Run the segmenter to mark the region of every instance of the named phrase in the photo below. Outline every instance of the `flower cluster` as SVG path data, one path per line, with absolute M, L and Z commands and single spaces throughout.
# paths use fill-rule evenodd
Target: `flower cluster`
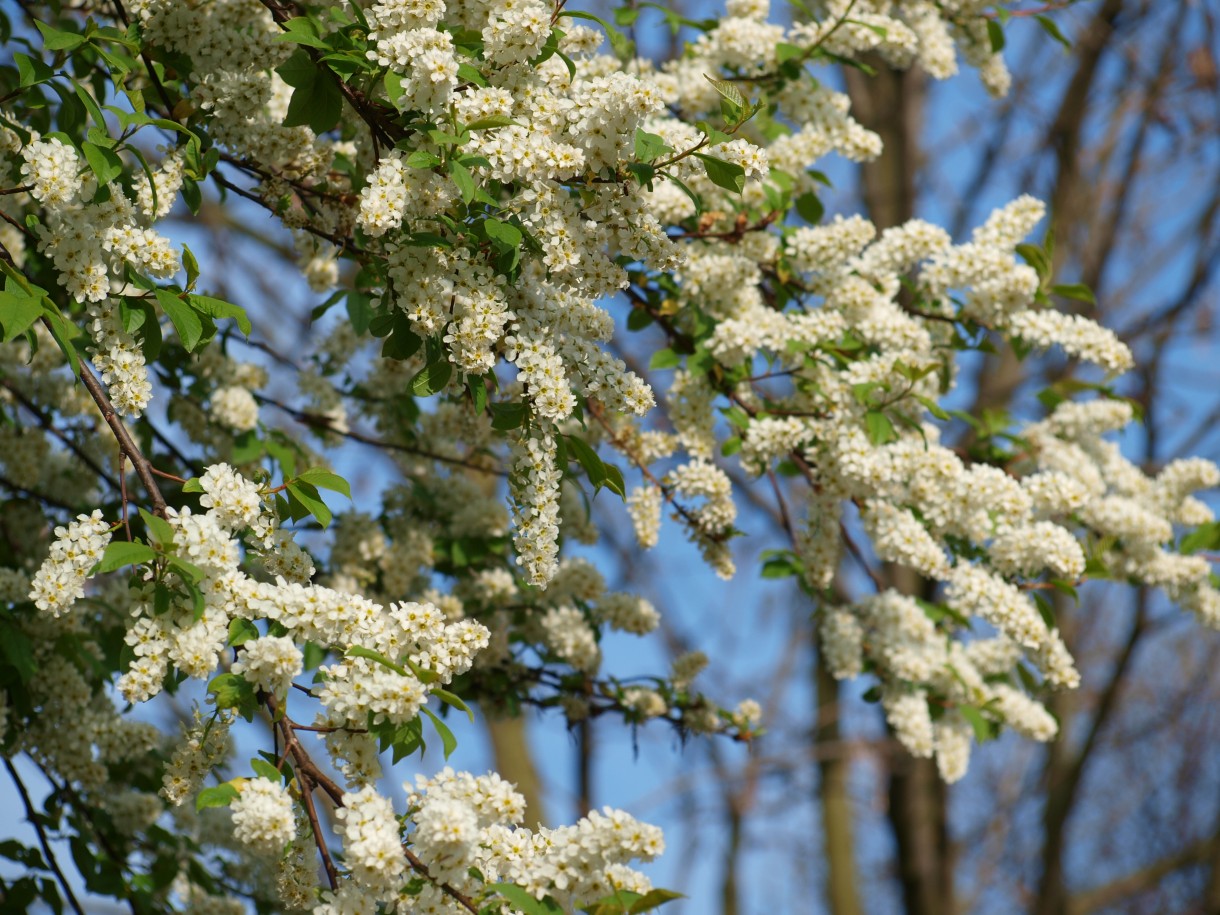
M 241 787 L 239 797 L 230 805 L 235 838 L 246 845 L 266 853 L 276 854 L 296 833 L 293 802 L 283 786 L 264 778 L 246 780 Z
M 52 545 L 48 556 L 32 580 L 29 597 L 39 609 L 57 617 L 69 611 L 74 603 L 84 596 L 84 587 L 90 572 L 100 562 L 111 537 L 111 530 L 104 520 L 100 508 L 89 515 L 80 515 L 66 527 L 56 527 L 55 532 L 56 540 Z

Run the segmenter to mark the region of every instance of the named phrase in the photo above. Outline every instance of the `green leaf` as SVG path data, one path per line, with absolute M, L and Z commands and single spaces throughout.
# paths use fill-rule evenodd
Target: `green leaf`
M 26 683 L 36 674 L 38 666 L 35 657 L 34 647 L 28 636 L 14 625 L 6 620 L 0 627 L 0 652 L 17 673 L 22 683 Z
M 1035 592 L 1032 596 L 1035 604 L 1044 622 L 1049 629 L 1053 630 L 1057 629 L 1057 623 L 1051 603 L 1042 595 Z
M 652 356 L 648 367 L 652 370 L 664 370 L 679 367 L 682 362 L 682 356 L 674 351 L 670 348 L 667 348 L 656 351 Z
M 223 784 L 202 789 L 196 797 L 196 810 L 200 811 L 206 808 L 215 807 L 228 807 L 231 802 L 239 797 L 239 790 L 232 784 L 228 782 Z
M 940 406 L 937 402 L 930 398 L 923 395 L 914 395 L 916 400 L 931 414 L 939 420 L 946 421 L 951 419 L 950 414 Z
M 737 406 L 726 408 L 722 408 L 721 412 L 728 422 L 738 429 L 744 430 L 748 429 L 750 422 L 749 416 L 744 410 Z
M 454 160 L 450 160 L 448 167 L 450 175 L 459 192 L 464 203 L 469 204 L 473 201 L 476 191 L 476 187 L 473 177 L 470 172 L 465 166 Z
M 636 915 L 654 910 L 667 903 L 677 899 L 686 898 L 683 894 L 662 888 L 657 888 L 650 891 L 632 904 L 628 911 L 628 915 Z
M 479 70 L 473 65 L 467 62 L 459 63 L 457 74 L 459 79 L 465 82 L 470 83 L 476 86 L 483 87 L 487 86 L 487 80 Z
M 1053 579 L 1049 582 L 1056 591 L 1072 598 L 1077 603 L 1079 603 L 1079 595 L 1075 586 L 1069 581 L 1061 579 Z
M 451 730 L 444 723 L 439 717 L 428 708 L 425 707 L 420 709 L 433 723 L 442 740 L 443 752 L 444 757 L 447 761 L 453 751 L 457 746 L 457 741 Z
M 452 366 L 442 350 L 438 359 L 430 360 L 414 377 L 411 382 L 412 391 L 418 396 L 430 396 L 443 390 L 448 383 L 452 375 Z
M 178 556 L 170 556 L 167 561 L 168 565 L 174 569 L 183 580 L 190 584 L 193 584 L 203 579 L 204 575 L 203 569 L 188 560 Z
M 804 58 L 807 52 L 799 46 L 784 42 L 776 44 L 776 59 L 778 64 L 784 64 L 791 60 L 798 60 Z
M 506 883 L 489 884 L 486 889 L 493 890 L 505 899 L 518 911 L 527 915 L 563 915 L 563 910 L 548 897 L 542 901 L 537 900 L 533 895 L 523 888 L 514 884 Z
M 328 527 L 333 516 L 332 512 L 321 498 L 316 488 L 308 483 L 295 481 L 287 484 L 286 489 L 290 498 L 290 503 L 294 499 L 305 509 L 307 514 L 312 514 L 323 528 Z
M 327 653 L 325 648 L 315 642 L 309 641 L 305 643 L 303 653 L 303 666 L 305 670 L 314 670 L 324 661 Z
M 824 207 L 819 198 L 811 192 L 807 192 L 798 196 L 794 202 L 798 214 L 811 225 L 815 225 L 820 222 L 824 213 Z
M 253 686 L 239 675 L 231 673 L 224 673 L 213 678 L 208 685 L 208 694 L 213 696 L 217 708 L 247 708 L 253 706 L 256 702 L 255 692 Z
M 1184 536 L 1179 545 L 1178 550 L 1183 554 L 1189 554 L 1204 550 L 1213 550 L 1220 546 L 1220 522 L 1213 521 L 1202 524 L 1194 530 Z
M 155 293 L 156 298 L 162 309 L 173 325 L 185 349 L 190 353 L 198 346 L 203 337 L 204 328 L 199 314 L 176 294 L 164 288 L 156 288 Z
M 156 559 L 157 553 L 153 548 L 141 542 L 113 541 L 108 544 L 102 557 L 93 568 L 89 574 L 93 575 L 102 574 L 114 571 L 125 566 L 141 564 Z
M 625 482 L 621 471 L 616 465 L 603 462 L 603 469 L 606 477 L 600 485 L 626 500 Z
M 654 321 L 652 316 L 648 311 L 641 307 L 635 307 L 628 313 L 627 324 L 628 330 L 633 331 L 638 331 L 651 325 Z
M 68 361 L 74 375 L 80 377 L 80 353 L 76 341 L 84 339 L 84 335 L 76 324 L 66 320 L 57 311 L 47 310 L 43 316 L 49 324 L 52 336 Z
M 1050 274 L 1051 268 L 1050 261 L 1045 251 L 1038 246 L 1026 243 L 1017 244 L 1015 251 L 1038 273 L 1039 277 L 1044 279 Z
M 0 294 L 0 325 L 3 329 L 3 342 L 9 342 L 26 332 L 42 315 L 44 310 L 40 296 L 28 294 L 18 286 L 11 288 L 8 278 L 6 278 L 5 288 Z
M 444 703 L 450 706 L 466 713 L 472 724 L 475 720 L 472 710 L 456 695 L 444 689 L 437 687 L 430 688 L 430 693 L 434 695 Z
M 1065 49 L 1072 50 L 1072 43 L 1060 30 L 1057 24 L 1050 17 L 1043 15 L 1036 15 L 1035 18 L 1045 32 L 1053 39 L 1063 45 Z
M 244 308 L 217 298 L 202 295 L 190 294 L 188 298 L 189 303 L 194 309 L 215 319 L 223 319 L 230 318 L 234 320 L 243 334 L 248 337 L 252 331 L 252 325 Z
M 44 47 L 49 50 L 72 50 L 87 42 L 85 36 L 81 33 L 62 31 L 42 22 L 35 20 L 34 23 L 44 38 Z
M 634 144 L 636 157 L 642 161 L 650 163 L 663 156 L 674 151 L 660 136 L 645 131 L 637 127 Z
M 1049 291 L 1055 295 L 1095 305 L 1096 301 L 1094 293 L 1086 284 L 1080 283 L 1074 284 L 1061 284 L 1052 286 Z
M 760 575 L 765 579 L 777 579 L 795 576 L 801 574 L 802 568 L 799 560 L 791 550 L 769 550 L 764 552 L 762 556 L 764 560 Z
M 991 49 L 993 54 L 997 54 L 1001 52 L 1005 46 L 1005 37 L 1003 28 L 1000 22 L 994 19 L 987 19 L 986 24 Z
M 716 185 L 731 192 L 740 194 L 744 188 L 745 182 L 745 170 L 741 165 L 725 161 L 712 156 L 701 153 L 693 154 L 703 162 L 707 176 Z
M 492 415 L 492 428 L 497 431 L 508 431 L 522 427 L 529 415 L 528 405 L 522 402 L 504 402 L 502 403 L 491 403 L 490 408 Z
M 180 190 L 183 200 L 192 214 L 197 215 L 202 203 L 202 193 L 196 180 L 188 176 L 185 176 Z
M 507 116 L 503 115 L 493 115 L 488 117 L 478 119 L 464 126 L 466 131 L 474 131 L 499 128 L 500 127 L 518 125 L 518 122 Z
M 433 128 L 427 131 L 428 138 L 438 145 L 445 146 L 460 147 L 470 140 L 469 133 L 454 134 L 438 129 Z
M 965 720 L 971 724 L 977 742 L 984 743 L 992 739 L 995 735 L 994 724 L 982 714 L 980 710 L 972 706 L 964 705 L 958 707 L 959 712 Z
M 99 187 L 104 187 L 119 177 L 123 171 L 123 163 L 116 153 L 111 150 L 100 147 L 93 143 L 86 141 L 81 144 L 81 148 L 90 167 L 97 179 Z
M 705 78 L 722 97 L 733 105 L 742 108 L 746 107 L 745 101 L 740 92 L 734 84 L 730 82 L 715 79 L 705 74 Z
M 200 274 L 200 270 L 197 260 L 188 246 L 184 244 L 183 249 L 182 259 L 186 274 L 187 280 L 186 287 L 188 291 L 193 288 Z M 150 181 L 150 185 L 155 192 L 155 183 Z
M 282 784 L 283 780 L 283 774 L 273 765 L 265 759 L 255 758 L 250 761 L 251 769 L 262 778 L 277 784 Z
M 442 159 L 433 153 L 422 150 L 414 150 L 404 161 L 407 166 L 412 168 L 429 169 L 442 164 Z
M 162 547 L 167 547 L 173 542 L 174 536 L 173 531 L 169 523 L 164 519 L 140 508 L 139 515 L 147 527 L 153 542 Z
M 290 42 L 323 50 L 330 50 L 330 45 L 322 38 L 318 24 L 308 17 L 295 17 L 281 24 L 284 32 L 274 37 L 274 41 Z
M 54 75 L 54 70 L 40 59 L 28 56 L 20 51 L 12 55 L 18 69 L 20 88 L 27 88 L 50 80 Z
M 868 410 L 865 415 L 866 430 L 871 443 L 876 446 L 884 445 L 897 439 L 897 434 L 891 419 L 884 413 L 877 410 Z
M 335 81 L 335 76 L 315 63 L 304 50 L 299 49 L 283 64 L 275 70 L 294 90 L 283 124 L 288 127 L 299 126 L 308 126 L 317 134 L 321 134 L 332 128 L 339 121 L 343 107 L 343 97 Z
M 522 233 L 516 226 L 494 218 L 488 218 L 483 224 L 487 237 L 498 247 L 503 250 L 512 250 L 518 248 L 522 241 Z
M 299 474 L 296 479 L 310 484 L 320 489 L 326 489 L 340 493 L 350 499 L 351 497 L 350 485 L 343 477 L 322 468 L 310 468 Z
M 698 121 L 696 127 L 708 138 L 708 145 L 712 147 L 732 141 L 732 137 L 728 134 L 713 127 L 705 121 Z
M 488 394 L 488 390 L 487 385 L 483 377 L 476 377 L 472 376 L 467 378 L 467 390 L 470 395 L 473 408 L 476 414 L 482 414 L 486 409 Z
M 228 637 L 227 644 L 232 647 L 236 647 L 246 642 L 260 637 L 260 632 L 253 622 L 242 618 L 233 618 L 228 627 Z
M 590 482 L 594 485 L 599 487 L 605 480 L 605 471 L 603 462 L 592 447 L 582 439 L 574 435 L 564 436 L 565 443 L 572 452 L 579 464 L 583 467 Z

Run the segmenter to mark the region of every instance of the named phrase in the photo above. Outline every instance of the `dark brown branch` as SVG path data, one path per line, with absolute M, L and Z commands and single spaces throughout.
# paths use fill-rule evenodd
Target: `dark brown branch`
M 310 776 L 297 769 L 301 784 L 301 793 L 317 848 L 321 857 L 331 890 L 338 890 L 338 875 L 327 844 L 325 840 L 313 797 L 315 785 Z
M 80 363 L 80 374 L 81 380 L 101 412 L 102 416 L 114 435 L 122 451 L 131 461 L 138 477 L 142 482 L 152 504 L 154 513 L 160 517 L 166 517 L 167 505 L 158 485 L 150 464 L 132 438 L 126 427 L 118 416 L 104 388 L 83 359 Z

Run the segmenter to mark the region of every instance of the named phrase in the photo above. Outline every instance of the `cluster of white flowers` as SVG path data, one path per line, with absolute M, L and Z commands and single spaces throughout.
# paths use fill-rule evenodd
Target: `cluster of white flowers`
M 523 437 L 517 447 L 513 466 L 517 499 L 514 505 L 514 541 L 518 554 L 518 561 L 523 567 L 530 583 L 544 588 L 558 568 L 558 523 L 560 471 L 556 464 L 556 447 L 554 438 L 546 433 Z
M 218 388 L 211 396 L 209 412 L 214 421 L 239 433 L 250 431 L 258 426 L 258 405 L 252 394 L 247 388 L 235 385 Z
M 245 780 L 241 785 L 239 797 L 230 805 L 235 839 L 246 845 L 265 854 L 277 855 L 296 833 L 293 801 L 282 782 L 278 783 L 265 778 Z
M 97 180 L 75 149 L 55 137 L 44 140 L 36 136 L 19 151 L 21 175 L 32 185 L 31 194 L 42 206 L 45 218 L 37 228 L 38 248 L 53 261 L 59 282 L 76 301 L 89 303 L 89 326 L 95 363 L 105 382 L 110 385 L 113 402 L 121 414 L 141 416 L 153 392 L 139 341 L 123 326 L 115 297 L 126 287 L 125 264 L 156 278 L 169 279 L 179 268 L 179 257 L 166 238 L 144 224 L 166 213 L 180 182 L 181 164 L 168 154 L 158 182 L 158 206 L 154 211 L 146 178 L 135 205 L 115 181 L 99 191 Z
M 641 548 L 648 549 L 656 545 L 658 541 L 663 501 L 663 493 L 659 486 L 644 485 L 633 489 L 627 498 L 628 510 L 638 544 Z
M 721 578 L 729 578 L 734 574 L 735 565 L 727 544 L 736 516 L 736 506 L 732 497 L 732 485 L 727 475 L 719 468 L 709 462 L 696 460 L 680 466 L 666 475 L 663 482 L 672 488 L 678 498 L 685 500 L 702 498 L 704 502 L 688 512 L 693 522 L 688 526 L 688 532 L 706 560 Z
M 46 559 L 33 578 L 29 597 L 38 609 L 57 617 L 69 611 L 76 601 L 84 597 L 84 587 L 91 569 L 100 561 L 111 538 L 111 530 L 104 520 L 100 508 L 89 515 L 80 515 L 66 527 L 56 527 L 55 540 Z
M 274 516 L 269 514 L 263 500 L 263 495 L 257 485 L 245 479 L 226 463 L 218 463 L 208 467 L 199 482 L 204 494 L 200 497 L 200 504 L 211 512 L 220 526 L 234 534 L 248 527 L 256 537 L 264 541 L 274 528 Z
M 112 300 L 106 299 L 89 305 L 90 329 L 93 340 L 93 360 L 104 382 L 108 385 L 112 403 L 121 414 L 137 417 L 142 415 L 152 396 L 152 386 L 149 380 L 145 358 L 134 336 L 124 329 L 119 318 L 117 304 Z
M 644 687 L 632 687 L 625 690 L 621 701 L 625 707 L 631 710 L 644 720 L 665 715 L 668 710 L 668 706 L 664 698 L 655 690 Z
M 519 885 L 540 899 L 548 894 L 566 910 L 578 908 L 620 889 L 643 893 L 652 888 L 646 877 L 627 866 L 632 859 L 651 860 L 664 850 L 662 831 L 615 809 L 593 812 L 572 826 L 532 831 L 521 826 L 526 806 L 520 794 L 495 774 L 476 776 L 446 768 L 430 779 L 419 775 L 414 786 L 407 785 L 410 827 L 406 837 L 416 855 L 429 863 L 430 877 L 464 893 L 477 893 L 479 886 L 470 875 L 473 868 L 490 883 L 505 881 Z M 356 795 L 345 795 L 344 804 L 357 803 L 360 813 L 342 812 L 344 848 L 352 879 L 319 911 L 339 913 L 341 900 L 394 898 L 396 888 L 377 896 L 377 883 L 385 873 L 400 876 L 405 863 L 397 826 L 388 807 L 380 805 L 371 787 Z M 424 887 L 413 904 L 438 912 L 458 911 L 434 884 Z
M 253 685 L 260 689 L 283 697 L 293 679 L 301 674 L 303 669 L 303 655 L 292 639 L 285 637 L 265 636 L 243 644 L 241 652 L 231 669 L 233 673 L 241 675 Z
M 105 200 L 93 202 L 98 183 L 72 147 L 66 146 L 57 138 L 47 140 L 35 139 L 21 150 L 23 175 L 33 184 L 32 194 L 42 205 L 47 218 L 39 233 L 39 248 L 53 260 L 61 283 L 78 302 L 100 302 L 123 284 L 123 263 L 127 262 L 157 278 L 169 278 L 179 269 L 179 257 L 163 236 L 139 225 L 137 210 L 119 185 L 109 184 Z
M 354 793 L 343 794 L 343 805 L 335 811 L 336 831 L 342 836 L 345 864 L 353 882 L 372 899 L 394 897 L 397 893 L 398 885 L 407 867 L 399 826 L 391 802 L 369 785 Z
M 163 775 L 161 794 L 172 805 L 181 805 L 197 791 L 208 774 L 229 755 L 231 741 L 230 732 L 232 721 L 230 716 L 220 715 L 205 721 L 196 710 L 194 722 L 190 728 L 185 729 L 183 740 L 179 743 Z

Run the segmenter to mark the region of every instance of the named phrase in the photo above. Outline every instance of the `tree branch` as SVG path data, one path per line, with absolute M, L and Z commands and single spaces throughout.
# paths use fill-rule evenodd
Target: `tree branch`
M 80 364 L 80 374 L 81 380 L 101 412 L 102 416 L 114 435 L 123 453 L 131 460 L 136 473 L 147 492 L 153 507 L 154 514 L 162 518 L 166 517 L 168 507 L 158 485 L 150 463 L 144 456 L 116 412 L 102 384 L 94 374 L 86 361 L 82 360 Z
M 35 829 L 46 861 L 56 877 L 73 911 L 78 915 L 86 915 L 58 863 L 48 841 L 45 829 L 32 803 L 29 793 L 10 759 L 6 757 L 4 761 L 5 768 L 16 787 L 24 805 L 27 820 Z

